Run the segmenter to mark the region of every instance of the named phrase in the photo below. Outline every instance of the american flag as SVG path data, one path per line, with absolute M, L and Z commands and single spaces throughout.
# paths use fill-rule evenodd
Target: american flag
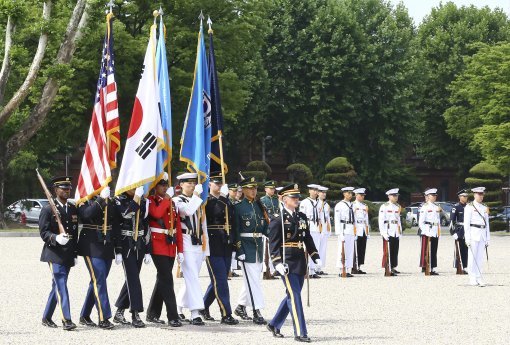
M 113 16 L 110 12 L 106 18 L 107 25 L 102 54 L 101 67 L 98 80 L 91 122 L 76 191 L 76 200 L 77 204 L 88 200 L 101 191 L 111 180 L 111 169 L 116 168 L 116 157 L 120 147 L 119 115 L 118 111 L 117 92 L 117 88 L 115 80 L 115 72 L 113 42 L 113 27 L 112 22 Z

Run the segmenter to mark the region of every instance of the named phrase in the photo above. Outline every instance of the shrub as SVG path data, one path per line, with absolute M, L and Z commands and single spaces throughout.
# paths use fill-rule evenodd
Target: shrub
M 345 157 L 337 157 L 328 162 L 325 168 L 326 172 L 322 185 L 329 188 L 328 195 L 331 199 L 342 199 L 341 190 L 344 187 L 348 185 L 355 185 L 357 181 L 357 174 L 352 165 L 348 161 Z
M 470 176 L 464 180 L 466 185 L 471 188 L 481 186 L 486 187 L 484 198 L 484 202 L 488 207 L 493 208 L 501 206 L 502 196 L 502 192 L 501 188 L 503 184 L 502 179 L 502 174 L 497 167 L 486 162 L 482 162 L 477 164 L 469 170 Z
M 328 162 L 324 170 L 328 173 L 349 172 L 348 171 L 354 170 L 353 166 L 348 162 L 347 158 L 343 157 L 337 157 Z
M 262 161 L 252 161 L 248 163 L 246 169 L 249 171 L 263 171 L 266 173 L 266 177 L 271 175 L 272 174 L 272 170 L 271 168 L 266 162 Z
M 500 179 L 502 178 L 502 174 L 497 167 L 487 162 L 481 162 L 472 167 L 469 171 L 469 174 L 475 177 L 488 178 L 495 178 Z
M 300 185 L 304 185 L 308 184 L 312 181 L 313 175 L 309 167 L 303 164 L 299 163 L 295 163 L 290 165 L 286 168 L 286 170 L 289 174 L 291 180 Z
M 261 182 L 265 180 L 267 175 L 266 172 L 262 171 L 243 171 L 242 174 L 245 178 L 254 177 L 255 177 L 256 181 Z

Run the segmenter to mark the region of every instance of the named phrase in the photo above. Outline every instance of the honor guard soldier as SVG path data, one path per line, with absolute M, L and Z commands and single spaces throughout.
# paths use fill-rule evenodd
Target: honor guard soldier
M 78 209 L 79 216 L 82 224 L 78 242 L 78 254 L 83 257 L 91 279 L 89 285 L 85 300 L 80 315 L 80 323 L 93 328 L 97 325 L 89 318 L 95 304 L 99 316 L 98 326 L 103 329 L 112 329 L 114 326 L 109 320 L 112 316 L 107 287 L 107 280 L 115 254 L 114 249 L 114 243 L 117 239 L 112 231 L 113 215 L 113 208 L 108 203 L 110 196 L 110 186 L 105 186 L 101 191 L 99 196 L 94 197 L 93 199 L 81 204 Z
M 320 245 L 318 249 L 321 260 L 325 263 L 326 262 L 327 248 L 328 240 L 331 234 L 331 219 L 330 214 L 331 210 L 330 206 L 327 202 L 326 199 L 328 188 L 323 186 L 319 186 L 318 190 L 319 200 L 319 217 Z M 328 275 L 322 270 L 322 266 L 318 274 L 321 275 Z
M 42 325 L 56 329 L 57 325 L 52 320 L 52 315 L 58 303 L 60 310 L 59 316 L 61 316 L 64 330 L 71 330 L 77 327 L 71 320 L 69 297 L 67 285 L 67 281 L 70 270 L 77 262 L 77 252 L 78 218 L 76 207 L 74 205 L 67 202 L 72 188 L 70 176 L 52 178 L 52 183 L 56 197 L 47 205 L 42 208 L 39 219 L 39 225 L 40 235 L 45 244 L 42 251 L 40 261 L 48 263 L 52 277 L 52 289 L 49 295 L 42 319 Z M 62 225 L 65 232 L 60 232 L 57 217 L 59 217 Z M 56 208 L 52 209 L 51 202 Z
M 234 325 L 240 322 L 232 317 L 232 311 L 230 303 L 230 296 L 228 282 L 228 275 L 230 268 L 233 249 L 233 240 L 231 230 L 233 210 L 233 206 L 227 198 L 228 194 L 228 185 L 222 185 L 222 172 L 213 172 L 210 177 L 209 192 L 210 192 L 205 209 L 207 221 L 207 231 L 209 238 L 209 244 L 210 256 L 206 259 L 207 267 L 211 281 L 204 295 L 204 305 L 205 309 L 200 313 L 205 320 L 214 321 L 210 314 L 209 309 L 214 300 L 217 300 L 221 314 L 221 323 L 229 325 Z
M 237 191 L 239 187 L 237 183 L 233 183 L 228 185 L 229 191 L 229 200 L 232 205 L 232 206 L 241 201 L 237 199 Z M 230 269 L 229 276 L 235 277 L 239 277 L 239 275 L 234 271 L 239 269 L 238 263 L 235 257 L 236 255 L 235 251 L 233 251 L 232 254 L 231 266 Z
M 264 182 L 264 186 L 266 194 L 260 199 L 261 202 L 264 206 L 269 218 L 271 219 L 272 215 L 279 211 L 279 204 L 278 197 L 275 192 L 276 185 L 275 181 L 271 181 Z M 269 260 L 269 246 L 268 241 L 266 237 L 264 237 L 264 279 L 277 279 L 273 276 L 276 272 L 271 260 Z
M 461 274 L 467 274 L 466 268 L 468 267 L 468 249 L 465 241 L 464 220 L 464 210 L 468 200 L 468 190 L 464 189 L 457 193 L 458 199 L 459 197 L 459 202 L 455 204 L 451 211 L 450 216 L 450 231 L 456 243 L 455 253 L 460 253 Z M 456 268 L 459 264 L 459 258 L 455 262 Z M 455 255 L 458 256 L 459 254 Z
M 389 267 L 392 277 L 401 272 L 396 270 L 398 263 L 399 239 L 401 235 L 401 220 L 400 215 L 401 211 L 401 207 L 398 203 L 399 191 L 398 187 L 387 191 L 386 193 L 389 201 L 380 206 L 379 212 L 378 223 L 380 233 L 384 240 L 383 243 L 383 267 L 385 266 L 384 263 L 389 257 Z
M 286 296 L 281 303 L 275 315 L 266 327 L 276 337 L 283 337 L 280 331 L 289 313 L 291 314 L 294 330 L 295 341 L 310 342 L 307 331 L 301 296 L 301 292 L 307 270 L 307 256 L 309 255 L 319 269 L 323 266 L 308 227 L 308 223 L 305 214 L 297 211 L 300 196 L 297 184 L 284 187 L 279 193 L 283 196 L 283 207 L 279 213 L 274 214 L 269 225 L 269 233 L 271 253 L 271 258 L 282 278 L 286 291 Z
M 316 248 L 320 248 L 320 232 L 319 227 L 320 223 L 319 212 L 319 208 L 318 191 L 319 185 L 315 184 L 309 184 L 307 186 L 309 190 L 309 197 L 301 201 L 299 207 L 299 211 L 305 214 L 308 220 L 308 223 L 311 235 L 314 241 Z M 310 278 L 320 278 L 320 275 L 316 274 L 321 270 L 317 270 L 313 261 L 309 261 L 309 274 Z
M 345 187 L 341 189 L 344 199 L 335 205 L 335 231 L 337 232 L 338 236 L 339 253 L 337 261 L 337 267 L 341 268 L 343 272 L 345 266 L 346 277 L 353 277 L 352 272 L 354 253 L 354 243 L 356 236 L 354 225 L 354 212 L 353 205 L 351 201 L 353 194 L 354 187 Z
M 199 176 L 195 173 L 185 173 L 178 176 L 179 184 L 182 189 L 182 195 L 173 198 L 177 210 L 180 217 L 183 236 L 183 243 L 184 259 L 181 265 L 185 283 L 179 292 L 177 298 L 178 311 L 181 319 L 186 320 L 182 310 L 184 308 L 188 309 L 191 313 L 190 323 L 198 326 L 205 325 L 200 315 L 199 311 L 204 309 L 204 303 L 201 290 L 199 276 L 200 270 L 203 262 L 209 254 L 209 244 L 206 226 L 206 218 L 202 211 L 201 206 L 203 202 L 201 195 L 203 191 L 203 184 L 197 184 Z
M 142 289 L 139 275 L 143 261 L 147 264 L 151 263 L 149 240 L 147 237 L 148 226 L 147 219 L 147 204 L 145 198 L 143 198 L 144 191 L 144 187 L 140 186 L 139 188 L 129 190 L 114 198 L 114 212 L 113 232 L 120 235 L 120 240 L 116 245 L 116 256 L 115 261 L 117 265 L 122 263 L 125 274 L 125 282 L 120 292 L 115 305 L 117 308 L 114 318 L 114 322 L 124 324 L 129 324 L 124 316 L 124 310 L 129 308 L 132 315 L 132 320 L 131 324 L 136 328 L 142 328 L 146 326 L 138 314 L 144 311 L 143 302 Z
M 353 191 L 355 195 L 355 200 L 353 204 L 355 223 L 356 237 L 355 241 L 356 249 L 356 264 L 355 266 L 357 274 L 366 274 L 366 272 L 362 271 L 360 267 L 364 264 L 366 249 L 367 240 L 370 236 L 369 233 L 370 229 L 370 225 L 368 211 L 368 206 L 363 202 L 365 198 L 365 188 L 358 188 Z
M 172 327 L 179 327 L 183 325 L 178 315 L 177 308 L 172 271 L 176 257 L 178 262 L 182 263 L 184 258 L 183 251 L 183 240 L 180 220 L 176 212 L 172 199 L 174 193 L 173 188 L 169 188 L 168 179 L 168 174 L 165 172 L 162 179 L 158 182 L 154 189 L 154 195 L 148 196 L 149 208 L 149 228 L 151 240 L 151 256 L 157 271 L 157 278 L 147 311 L 146 321 L 158 324 L 163 324 L 166 322 L 160 319 L 163 303 L 164 301 L 167 313 L 168 325 Z
M 240 182 L 244 196 L 243 200 L 234 206 L 234 216 L 233 227 L 234 243 L 236 247 L 237 258 L 241 263 L 243 270 L 243 283 L 235 313 L 244 320 L 250 320 L 246 310 L 246 306 L 251 306 L 253 311 L 253 322 L 257 324 L 267 324 L 259 311 L 264 307 L 264 301 L 262 292 L 261 279 L 263 252 L 263 242 L 262 237 L 268 235 L 268 218 L 263 205 L 260 200 L 256 200 L 257 186 L 256 180 L 252 177 L 247 178 Z
M 419 227 L 421 231 L 421 236 L 423 243 L 422 248 L 421 263 L 422 267 L 427 267 L 427 261 L 430 268 L 430 275 L 439 275 L 436 271 L 437 263 L 437 251 L 441 228 L 440 222 L 441 208 L 435 203 L 437 196 L 437 188 L 429 188 L 424 193 L 428 201 L 420 207 Z
M 468 264 L 469 284 L 475 286 L 486 286 L 482 275 L 484 251 L 488 258 L 487 248 L 489 245 L 490 238 L 489 217 L 489 208 L 482 203 L 484 195 L 485 187 L 477 187 L 470 190 L 474 193 L 474 201 L 466 205 L 464 212 L 464 221 L 465 239 L 468 249 Z

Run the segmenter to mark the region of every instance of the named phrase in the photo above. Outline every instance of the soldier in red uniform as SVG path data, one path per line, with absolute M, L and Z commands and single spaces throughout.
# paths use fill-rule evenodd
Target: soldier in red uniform
M 151 298 L 147 312 L 147 321 L 155 323 L 164 324 L 165 322 L 159 319 L 161 314 L 163 301 L 166 307 L 168 320 L 168 324 L 173 327 L 178 327 L 183 326 L 178 315 L 172 273 L 175 257 L 181 264 L 184 258 L 183 253 L 183 243 L 181 225 L 172 201 L 173 189 L 168 187 L 168 176 L 165 172 L 165 175 L 154 188 L 156 194 L 149 196 L 149 224 L 152 241 L 152 258 L 157 270 L 157 280 Z

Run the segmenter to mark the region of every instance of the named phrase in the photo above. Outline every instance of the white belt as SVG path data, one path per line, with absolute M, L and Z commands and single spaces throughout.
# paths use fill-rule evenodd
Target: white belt
M 241 233 L 240 236 L 242 237 L 259 238 L 263 236 L 262 233 Z
M 362 220 L 357 220 L 356 223 L 358 224 L 362 224 L 365 222 Z
M 134 236 L 135 232 L 130 230 L 122 230 L 121 233 L 124 236 Z M 143 236 L 144 234 L 144 230 L 140 230 L 138 233 L 138 236 Z
M 169 230 L 165 229 L 150 227 L 150 231 L 153 233 L 158 233 L 167 235 L 169 234 Z

